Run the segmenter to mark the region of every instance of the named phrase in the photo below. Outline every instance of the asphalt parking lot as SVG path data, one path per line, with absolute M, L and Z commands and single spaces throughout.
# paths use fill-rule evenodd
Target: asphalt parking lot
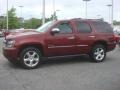
M 32 70 L 27 70 L 23 69 L 18 66 L 15 66 L 8 62 L 4 57 L 2 54 L 2 41 L 3 39 L 1 37 L 0 42 L 0 90 L 120 90 L 120 52 L 119 48 L 117 48 L 113 51 L 109 53 L 108 54 L 106 59 L 107 60 L 102 63 L 93 63 L 89 62 L 89 58 L 85 57 L 78 57 L 68 58 L 56 60 L 52 60 L 44 62 L 40 68 Z

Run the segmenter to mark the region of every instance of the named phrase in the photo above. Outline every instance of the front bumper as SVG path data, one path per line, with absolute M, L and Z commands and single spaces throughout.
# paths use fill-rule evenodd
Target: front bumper
M 3 47 L 3 54 L 8 60 L 12 62 L 16 62 L 18 57 L 18 50 L 15 48 L 9 48 Z

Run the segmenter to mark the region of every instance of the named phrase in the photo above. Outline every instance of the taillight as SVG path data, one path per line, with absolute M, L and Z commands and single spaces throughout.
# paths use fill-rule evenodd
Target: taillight
M 117 44 L 118 42 L 118 38 L 115 34 L 114 36 L 114 40 Z

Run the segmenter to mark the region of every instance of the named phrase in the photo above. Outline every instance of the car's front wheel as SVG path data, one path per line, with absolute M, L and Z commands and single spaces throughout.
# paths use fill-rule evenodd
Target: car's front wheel
M 90 53 L 90 58 L 91 56 L 92 61 L 97 62 L 102 62 L 106 57 L 106 48 L 102 45 L 95 45 L 92 49 Z
M 41 59 L 40 61 L 41 55 L 41 54 L 40 50 L 34 47 L 30 47 L 23 49 L 21 53 L 20 54 L 20 62 L 23 67 L 27 69 L 33 69 L 38 67 L 40 63 Z

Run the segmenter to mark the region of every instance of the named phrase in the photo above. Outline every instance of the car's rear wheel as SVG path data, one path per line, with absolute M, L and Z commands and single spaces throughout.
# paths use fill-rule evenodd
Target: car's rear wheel
M 95 45 L 92 49 L 90 53 L 90 56 L 91 60 L 98 63 L 104 61 L 106 57 L 106 48 L 102 45 Z
M 29 47 L 24 49 L 23 49 L 21 53 L 20 54 L 20 62 L 23 67 L 27 69 L 32 69 L 37 68 L 40 64 L 40 60 L 41 62 L 40 57 L 41 59 L 41 54 L 40 50 L 34 47 Z

